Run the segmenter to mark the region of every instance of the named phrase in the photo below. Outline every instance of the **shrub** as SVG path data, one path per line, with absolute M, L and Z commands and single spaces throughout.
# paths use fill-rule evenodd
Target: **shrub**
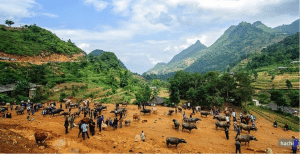
M 65 99 L 67 97 L 66 93 L 60 93 L 60 96 L 59 101 L 62 102 L 64 98 Z

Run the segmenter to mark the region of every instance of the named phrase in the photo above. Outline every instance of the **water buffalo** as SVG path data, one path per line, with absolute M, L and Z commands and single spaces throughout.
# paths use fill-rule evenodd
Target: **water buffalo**
M 178 109 L 181 114 L 182 111 L 182 107 L 180 106 L 178 106 Z
M 231 117 L 231 112 L 227 110 L 227 111 L 224 112 L 225 115 L 229 117 Z
M 197 121 L 201 121 L 201 119 L 199 118 L 193 117 L 191 118 L 184 118 L 184 122 L 191 123 L 196 123 Z
M 216 125 L 216 129 L 219 127 L 223 128 L 227 128 L 228 127 L 229 129 L 230 125 L 226 123 L 223 123 L 218 121 L 214 124 Z
M 77 116 L 75 115 L 80 116 L 80 110 L 75 112 L 74 111 L 74 116 Z
M 122 106 L 126 105 L 126 108 L 128 104 L 129 103 L 125 102 L 120 104 L 122 104 Z
M 169 148 L 169 144 L 174 145 L 176 145 L 176 147 L 177 149 L 177 146 L 179 143 L 188 143 L 184 140 L 186 139 L 180 139 L 176 137 L 167 137 L 166 142 L 168 148 Z
M 144 109 L 139 112 L 142 112 L 144 113 L 144 115 L 147 113 L 151 114 L 151 109 Z
M 63 115 L 65 116 L 68 115 L 70 116 L 70 112 L 62 112 L 64 113 L 60 114 L 60 116 Z
M 252 140 L 259 141 L 256 139 L 257 138 L 252 135 L 248 134 L 246 135 L 239 135 L 236 139 L 236 141 L 243 142 L 245 142 L 245 146 L 247 141 L 248 142 L 248 146 L 249 146 L 249 142 Z
M 179 130 L 180 124 L 176 119 L 171 120 L 175 123 L 174 124 L 175 129 Z
M 188 129 L 190 132 L 190 134 L 192 129 L 197 129 L 197 127 L 195 125 L 186 123 L 183 123 L 182 126 L 182 132 L 184 128 L 185 129 Z
M 129 125 L 129 127 L 131 122 L 130 119 L 127 120 L 125 120 L 125 124 L 126 126 Z
M 3 112 L 8 111 L 8 108 L 6 107 L 0 107 L 0 113 Z
M 217 119 L 219 121 L 226 121 L 226 116 L 220 115 L 216 115 L 212 118 L 215 119 Z
M 253 130 L 257 131 L 257 127 L 249 125 L 246 125 L 241 123 L 240 125 L 239 125 L 241 129 L 241 133 L 243 129 L 244 130 L 248 131 L 249 135 L 250 133 L 250 131 Z
M 202 118 L 202 115 L 206 115 L 207 118 L 207 115 L 210 115 L 210 112 L 206 111 L 201 111 L 200 113 Z
M 62 109 L 54 109 L 53 111 L 52 109 L 51 115 L 55 116 L 53 115 L 57 114 L 61 114 L 59 113 L 65 111 Z

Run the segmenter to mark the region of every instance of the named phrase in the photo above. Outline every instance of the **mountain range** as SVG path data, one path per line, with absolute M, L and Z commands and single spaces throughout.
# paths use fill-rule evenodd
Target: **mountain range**
M 286 37 L 294 34 L 299 31 L 299 19 L 288 25 L 284 25 L 273 28 L 268 27 L 261 22 L 262 21 L 257 21 L 252 24 L 243 21 L 237 25 L 230 26 L 219 39 L 218 39 L 209 47 L 207 47 L 198 41 L 192 45 L 175 56 L 173 58 L 168 64 L 162 63 L 158 63 L 155 67 L 144 73 L 145 74 L 151 74 L 164 75 L 181 70 L 189 72 L 197 72 L 204 73 L 208 71 L 223 71 L 227 68 L 234 67 L 237 63 L 246 58 L 253 52 L 260 52 L 264 48 L 275 43 L 277 43 L 282 40 Z

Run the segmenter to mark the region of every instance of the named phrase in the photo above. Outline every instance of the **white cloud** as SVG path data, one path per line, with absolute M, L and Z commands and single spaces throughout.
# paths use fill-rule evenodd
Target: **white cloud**
M 41 11 L 43 7 L 38 3 L 34 1 L 36 0 L 1 0 L 0 5 L 0 14 L 2 15 L 0 18 L 3 18 L 13 20 L 15 21 L 15 24 L 19 24 L 21 18 L 31 17 L 40 16 L 46 16 L 52 18 L 56 18 L 59 16 L 51 13 L 38 13 L 37 12 L 38 9 L 38 12 L 42 12 Z
M 50 17 L 51 18 L 58 18 L 59 16 L 54 14 L 48 13 L 41 13 L 41 15 Z
M 122 15 L 127 16 L 129 14 L 129 10 L 130 4 L 132 0 L 113 0 L 113 4 L 114 8 L 113 7 L 114 12 L 118 13 L 122 13 Z
M 95 7 L 97 11 L 101 11 L 107 7 L 108 3 L 104 1 L 98 0 L 84 0 L 84 4 L 88 5 L 91 4 Z
M 153 58 L 148 54 L 147 56 L 149 60 L 150 60 L 153 65 L 157 65 L 155 64 L 159 63 L 163 61 Z
M 164 49 L 165 53 L 166 51 L 170 51 L 170 46 L 169 46 Z
M 154 45 L 160 44 L 164 44 L 170 42 L 165 40 L 160 41 L 154 40 L 147 40 L 143 42 Z
M 82 43 L 77 46 L 83 50 L 85 50 L 89 48 L 90 46 L 90 44 L 86 43 Z

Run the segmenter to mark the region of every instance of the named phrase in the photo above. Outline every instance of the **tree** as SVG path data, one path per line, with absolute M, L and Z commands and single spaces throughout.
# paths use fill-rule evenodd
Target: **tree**
M 10 25 L 14 24 L 14 22 L 10 20 L 6 20 L 5 23 L 6 24 L 9 26 L 12 26 Z
M 173 91 L 173 93 L 171 93 L 169 98 L 170 102 L 175 102 L 173 103 L 178 104 L 180 101 L 179 91 Z
M 293 107 L 299 107 L 299 90 L 290 90 L 289 94 L 288 92 L 288 96 L 290 99 L 290 105 Z
M 241 102 L 252 101 L 252 96 L 254 93 L 254 89 L 251 85 L 251 78 L 247 73 L 241 72 L 239 72 L 234 75 L 235 81 L 237 84 L 237 88 L 233 90 L 233 93 L 235 101 L 238 105 L 240 105 L 243 103 Z
M 286 81 L 286 85 L 288 88 L 289 89 L 293 88 L 292 87 L 292 83 L 287 79 Z
M 257 79 L 258 75 L 257 71 L 254 71 L 254 75 L 255 81 Z
M 272 82 L 275 78 L 275 75 L 273 73 L 271 78 Z
M 220 81 L 218 85 L 219 85 L 219 88 L 217 89 L 220 89 L 221 95 L 227 103 L 229 99 L 231 96 L 232 98 L 232 90 L 236 89 L 236 87 L 235 83 L 234 78 L 231 77 L 229 73 L 226 73 L 222 75 Z
M 279 106 L 286 106 L 287 104 L 286 100 L 283 95 L 283 92 L 282 91 L 273 89 L 272 91 L 271 89 L 271 100 L 275 102 L 276 105 L 277 103 L 277 110 Z
M 192 105 L 195 105 L 196 98 L 197 94 L 194 88 L 192 87 L 187 91 L 186 95 L 188 100 L 191 101 Z

